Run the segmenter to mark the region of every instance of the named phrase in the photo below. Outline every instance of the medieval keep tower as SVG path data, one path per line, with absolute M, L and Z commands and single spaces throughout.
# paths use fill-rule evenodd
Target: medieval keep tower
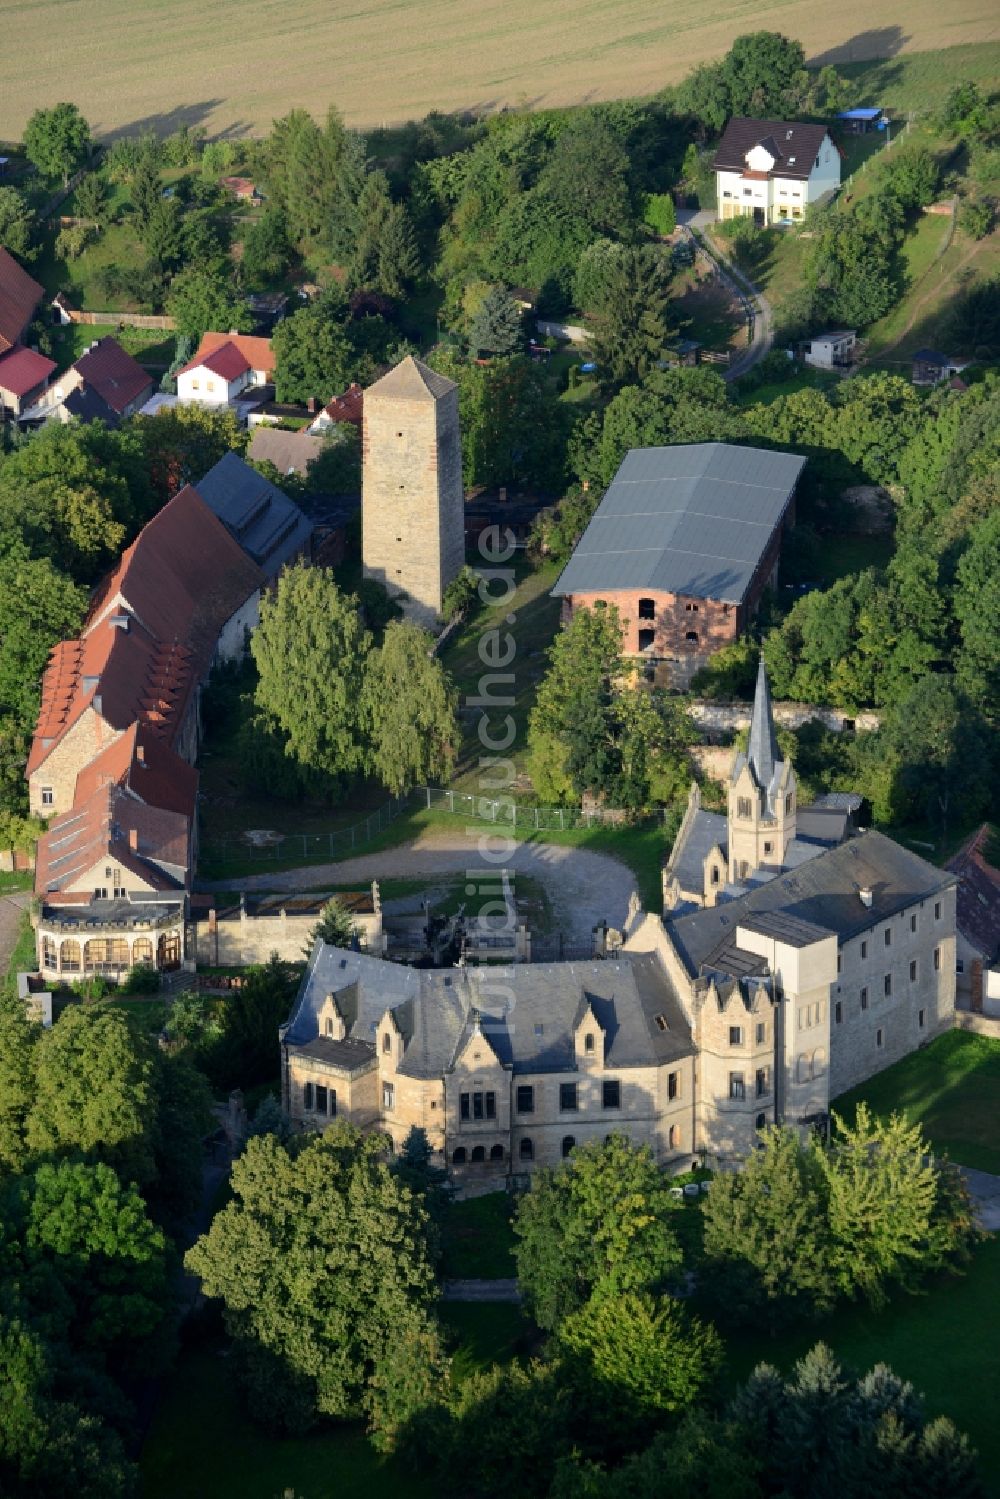
M 789 843 L 796 835 L 797 782 L 791 764 L 783 759 L 776 739 L 769 685 L 762 658 L 760 663 L 746 754 L 737 755 L 732 768 L 728 796 L 728 841 L 729 879 L 735 882 L 746 878 L 760 868 L 780 869 Z
M 381 582 L 415 622 L 430 626 L 440 613 L 444 591 L 465 565 L 464 502 L 457 385 L 410 355 L 365 392 L 363 410 L 363 484 L 362 543 L 364 576 Z

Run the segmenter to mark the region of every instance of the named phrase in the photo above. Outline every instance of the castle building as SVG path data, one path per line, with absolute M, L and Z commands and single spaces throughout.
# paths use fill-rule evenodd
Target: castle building
M 317 944 L 281 1038 L 283 1105 L 297 1127 L 320 1128 L 336 1115 L 387 1133 L 397 1149 L 416 1124 L 459 1182 L 523 1174 L 562 1159 L 578 1144 L 620 1130 L 648 1146 L 666 1167 L 686 1166 L 699 1151 L 723 1161 L 745 1155 L 768 1123 L 785 1123 L 803 1130 L 826 1123 L 834 1099 L 954 1025 L 955 1009 L 956 878 L 875 831 L 854 832 L 848 805 L 799 807 L 794 767 L 779 754 L 764 672 L 760 674 L 747 752 L 734 757 L 726 816 L 702 812 L 694 799 L 668 864 L 669 905 L 662 916 L 630 910 L 621 951 L 611 960 L 423 971 Z
M 445 589 L 464 566 L 464 502 L 457 385 L 410 355 L 364 392 L 362 536 L 364 575 L 381 582 L 415 622 L 431 626 L 440 614 Z

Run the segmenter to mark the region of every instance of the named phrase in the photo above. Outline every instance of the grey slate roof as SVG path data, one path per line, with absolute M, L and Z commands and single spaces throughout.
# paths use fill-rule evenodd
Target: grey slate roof
M 691 1050 L 690 1033 L 666 975 L 655 955 L 628 956 L 616 961 L 570 962 L 467 969 L 419 970 L 318 943 L 311 956 L 284 1039 L 295 1047 L 311 1046 L 318 1038 L 318 1014 L 327 994 L 348 990 L 347 1005 L 338 999 L 352 1042 L 372 1043 L 377 1023 L 387 1008 L 391 1008 L 406 1042 L 400 1073 L 421 1078 L 440 1077 L 449 1070 L 478 1016 L 481 1029 L 502 1064 L 516 1073 L 574 1070 L 573 1031 L 588 1004 L 604 1031 L 606 1064 L 616 1067 L 644 1066 Z M 665 1016 L 667 1030 L 656 1025 L 655 1015 Z
M 285 564 L 306 545 L 313 531 L 313 525 L 294 502 L 233 452 L 228 452 L 195 486 L 199 495 L 268 578 L 274 579 Z
M 775 734 L 769 684 L 762 655 L 759 666 L 748 740 L 747 761 L 758 786 L 764 791 L 770 786 L 776 767 L 782 759 Z
M 728 824 L 726 816 L 722 814 L 699 810 L 690 821 L 682 843 L 679 839 L 672 853 L 668 868 L 671 875 L 675 876 L 683 889 L 701 891 L 704 880 L 704 863 L 711 851 L 717 844 L 725 853 L 728 842 Z
M 735 939 L 736 928 L 745 917 L 778 912 L 810 923 L 845 940 L 894 915 L 911 904 L 934 895 L 955 883 L 955 876 L 933 866 L 879 832 L 868 831 L 834 848 L 819 851 L 800 867 L 773 878 L 739 898 L 667 923 L 668 931 L 692 977 L 725 938 Z M 866 885 L 874 891 L 872 907 L 865 906 L 857 892 Z
M 556 597 L 589 592 L 648 589 L 739 604 L 744 599 L 754 573 L 786 511 L 805 461 L 804 457 L 747 447 L 709 443 L 630 450 L 553 590 Z

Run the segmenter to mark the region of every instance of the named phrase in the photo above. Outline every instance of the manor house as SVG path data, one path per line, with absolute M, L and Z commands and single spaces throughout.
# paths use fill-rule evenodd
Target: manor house
M 297 1126 L 319 1129 L 336 1116 L 385 1132 L 398 1149 L 412 1126 L 423 1127 L 439 1160 L 464 1181 L 526 1173 L 567 1156 L 576 1145 L 620 1130 L 649 1145 L 662 1163 L 680 1170 L 699 1152 L 729 1159 L 751 1150 L 757 1130 L 774 1121 L 802 1127 L 824 1123 L 836 1097 L 953 1026 L 955 1004 L 955 879 L 876 831 L 854 833 L 844 807 L 798 808 L 794 768 L 778 754 L 766 679 L 760 675 L 747 753 L 734 757 L 727 815 L 709 824 L 694 802 L 667 867 L 670 902 L 663 916 L 631 910 L 619 952 L 609 960 L 423 971 L 317 943 L 281 1038 L 283 1105 Z

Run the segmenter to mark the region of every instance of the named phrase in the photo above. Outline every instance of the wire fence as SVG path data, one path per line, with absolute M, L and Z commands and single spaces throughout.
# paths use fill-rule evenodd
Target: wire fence
M 393 799 L 354 825 L 329 831 L 284 833 L 272 830 L 250 830 L 208 840 L 202 845 L 199 862 L 202 871 L 210 874 L 213 867 L 236 864 L 304 864 L 340 861 L 362 851 L 407 809 L 422 808 L 501 827 L 531 831 L 568 831 L 599 827 L 621 828 L 654 821 L 666 823 L 674 809 L 667 807 L 646 814 L 604 807 L 582 808 L 546 808 L 522 804 L 506 795 L 489 796 L 425 786 Z

